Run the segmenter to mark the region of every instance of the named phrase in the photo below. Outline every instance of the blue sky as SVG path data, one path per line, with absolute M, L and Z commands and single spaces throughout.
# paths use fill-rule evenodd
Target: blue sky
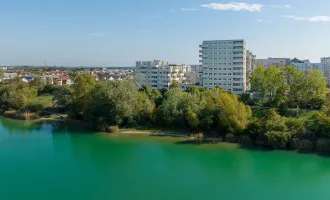
M 143 60 L 160 59 L 175 63 L 198 64 L 198 46 L 203 40 L 216 39 L 245 39 L 249 49 L 255 53 L 258 58 L 275 57 L 297 57 L 303 59 L 308 58 L 315 62 L 319 61 L 320 57 L 330 56 L 330 0 L 324 0 L 241 0 L 228 1 L 220 0 L 0 0 L 0 65 L 14 65 L 18 64 L 41 65 L 46 61 L 48 65 L 93 66 L 133 66 L 136 60 Z

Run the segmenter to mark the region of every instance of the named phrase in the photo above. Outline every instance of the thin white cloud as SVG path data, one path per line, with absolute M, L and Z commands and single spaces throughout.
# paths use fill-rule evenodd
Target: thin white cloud
M 194 8 L 181 8 L 182 11 L 198 11 L 200 9 Z
M 316 22 L 330 22 L 330 16 L 322 16 L 306 17 L 299 17 L 291 15 L 285 15 L 287 16 L 283 16 L 281 17 L 291 18 L 297 21 L 301 21 Z
M 270 20 L 266 20 L 258 19 L 257 22 L 261 23 L 265 22 L 263 23 L 270 23 L 274 22 Z
M 288 4 L 286 5 L 270 5 L 266 7 L 277 8 L 286 8 L 291 9 L 292 7 L 292 6 Z
M 210 9 L 228 11 L 243 11 L 256 12 L 260 12 L 263 6 L 264 5 L 258 4 L 251 4 L 240 2 L 232 2 L 230 3 L 217 3 L 203 4 L 200 6 L 206 8 Z
M 104 34 L 103 32 L 93 32 L 95 33 L 90 33 L 89 36 L 97 37 L 101 37 L 105 35 Z
M 170 11 L 174 12 L 176 10 L 173 9 Z

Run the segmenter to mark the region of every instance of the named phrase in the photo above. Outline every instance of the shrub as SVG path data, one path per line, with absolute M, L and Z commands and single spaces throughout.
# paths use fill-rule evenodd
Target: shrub
M 233 134 L 226 134 L 225 138 L 227 142 L 234 143 L 238 142 L 237 141 L 237 137 Z
M 268 142 L 268 145 L 275 149 L 285 149 L 290 138 L 290 132 L 271 131 L 270 131 L 265 134 L 266 137 Z
M 316 143 L 316 150 L 322 151 L 326 151 L 330 150 L 330 140 L 321 138 L 317 140 Z
M 119 133 L 120 131 L 119 127 L 117 126 L 108 126 L 107 131 L 110 133 Z
M 243 145 L 248 145 L 248 146 L 253 144 L 253 143 L 250 137 L 245 135 L 241 135 L 239 138 L 239 143 Z
M 289 131 L 294 135 L 301 136 L 305 135 L 306 131 L 306 128 L 304 124 L 304 121 L 299 119 L 293 118 L 286 118 L 285 120 L 285 124 L 287 127 L 288 131 Z
M 44 105 L 40 104 L 27 104 L 29 105 L 25 106 L 24 110 L 28 112 L 39 113 L 44 109 Z
M 303 139 L 302 141 L 301 139 L 300 146 L 301 144 L 300 148 L 304 150 L 312 150 L 314 147 L 314 145 L 312 141 L 305 139 Z

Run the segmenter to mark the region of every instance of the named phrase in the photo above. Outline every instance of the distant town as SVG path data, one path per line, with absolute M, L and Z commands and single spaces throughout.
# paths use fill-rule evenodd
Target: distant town
M 74 83 L 74 78 L 77 74 L 82 72 L 91 74 L 97 80 L 118 80 L 133 79 L 137 76 L 144 83 L 149 84 L 154 89 L 169 89 L 171 84 L 177 82 L 183 90 L 192 85 L 205 88 L 213 88 L 218 86 L 237 94 L 242 94 L 248 92 L 251 88 L 249 79 L 251 74 L 257 66 L 262 66 L 267 69 L 272 66 L 274 66 L 282 70 L 287 66 L 295 66 L 298 70 L 306 73 L 313 69 L 320 70 L 323 74 L 328 85 L 330 85 L 330 57 L 321 57 L 319 63 L 312 63 L 308 60 L 301 60 L 297 58 L 275 58 L 271 57 L 264 59 L 260 59 L 251 51 L 246 49 L 246 41 L 242 39 L 240 40 L 211 40 L 203 41 L 200 46 L 199 55 L 200 59 L 198 64 L 172 64 L 163 60 L 136 61 L 135 67 L 111 67 L 107 68 L 99 67 L 76 67 L 32 66 L 2 66 L 0 67 L 4 72 L 3 80 L 19 77 L 25 82 L 29 83 L 36 77 L 41 77 L 47 84 L 56 85 L 69 85 Z

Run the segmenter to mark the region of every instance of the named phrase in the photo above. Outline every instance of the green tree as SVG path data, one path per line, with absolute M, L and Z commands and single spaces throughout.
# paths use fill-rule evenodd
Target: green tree
M 259 66 L 252 72 L 250 80 L 251 84 L 251 90 L 256 93 L 256 94 L 261 100 L 262 104 L 264 104 L 267 93 L 267 83 L 265 74 L 265 70 L 263 66 Z
M 54 92 L 53 94 L 54 96 L 52 100 L 53 103 L 55 107 L 66 109 L 68 109 L 70 104 L 71 97 L 72 91 L 69 86 L 65 85 L 58 87 Z
M 4 78 L 4 72 L 1 68 L 0 71 L 0 80 Z
M 306 80 L 304 86 L 304 97 L 305 103 L 310 105 L 313 107 L 315 107 L 317 105 L 319 105 L 315 102 L 321 101 L 325 102 L 327 92 L 326 83 L 326 81 L 321 71 L 317 70 L 311 70 L 307 75 Z
M 249 122 L 252 116 L 252 112 L 249 106 L 247 106 L 243 103 L 238 101 L 238 99 L 237 95 L 233 94 L 225 93 L 221 93 L 218 100 L 217 101 L 219 112 L 218 114 L 219 124 L 224 127 L 231 133 L 237 133 L 241 132 L 245 129 Z
M 171 83 L 170 87 L 171 88 L 169 89 L 180 88 L 180 84 L 176 81 L 175 81 Z
M 288 98 L 289 103 L 291 107 L 295 107 L 300 104 L 299 103 L 303 101 L 304 97 L 305 98 L 303 93 L 304 93 L 305 78 L 303 72 L 299 71 L 296 67 L 292 66 L 287 66 L 284 71 L 284 74 L 285 80 L 289 87 L 289 92 L 287 96 Z
M 283 98 L 285 94 L 285 90 L 287 89 L 287 86 L 285 82 L 284 77 L 282 73 L 279 68 L 275 67 L 271 67 L 264 71 L 266 91 L 268 95 L 268 100 L 270 104 L 273 104 L 278 105 L 281 101 Z
M 128 124 L 133 123 L 136 118 L 141 110 L 145 113 L 140 113 L 141 114 L 145 114 L 149 112 L 149 111 L 139 107 L 139 95 L 138 89 L 136 87 L 134 82 L 129 80 L 125 80 L 121 81 L 101 81 L 97 83 L 91 92 L 91 103 L 86 116 L 90 122 L 97 121 L 101 118 L 105 120 L 108 124 L 115 125 L 124 125 Z M 152 104 L 145 99 L 144 99 L 146 104 Z M 140 99 L 142 102 L 144 101 Z

